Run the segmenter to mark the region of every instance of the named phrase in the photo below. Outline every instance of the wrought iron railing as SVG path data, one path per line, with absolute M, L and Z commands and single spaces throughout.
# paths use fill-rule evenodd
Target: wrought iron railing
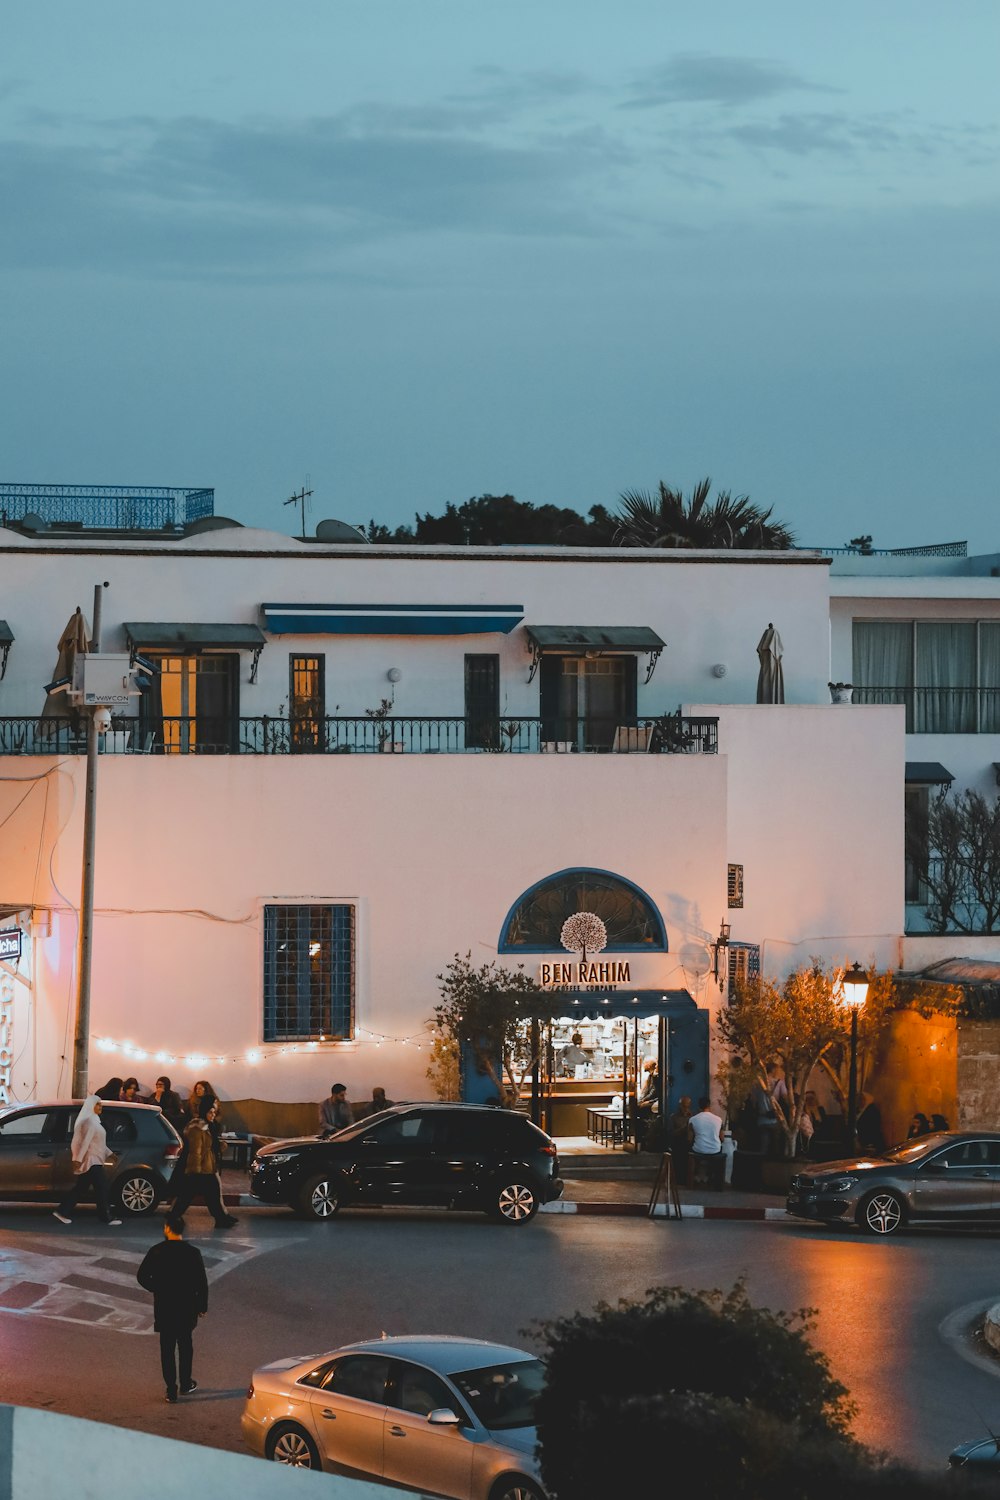
M 951 688 L 923 687 L 875 687 L 854 685 L 853 699 L 856 704 L 903 705 L 906 710 L 906 729 L 907 733 L 967 734 L 1000 732 L 1000 688 L 955 687 Z
M 115 717 L 110 732 L 100 740 L 101 753 L 196 754 L 489 753 L 593 753 L 642 750 L 657 753 L 708 754 L 718 753 L 718 718 L 668 716 L 636 720 L 630 725 L 533 717 L 507 717 L 494 721 L 427 716 L 287 718 L 275 716 L 243 717 L 238 720 L 174 717 L 145 720 Z M 0 717 L 0 755 L 85 753 L 86 723 L 75 718 Z
M 214 488 L 193 489 L 152 486 L 76 485 L 0 483 L 0 521 L 23 521 L 26 516 L 35 515 L 45 524 L 77 524 L 85 528 L 141 530 L 161 530 L 168 526 L 178 527 L 214 514 Z

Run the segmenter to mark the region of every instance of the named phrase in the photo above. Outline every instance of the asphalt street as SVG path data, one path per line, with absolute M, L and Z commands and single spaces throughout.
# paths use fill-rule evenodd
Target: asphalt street
M 379 1333 L 447 1332 L 530 1345 L 532 1321 L 639 1294 L 657 1283 L 726 1287 L 745 1273 L 754 1299 L 773 1308 L 817 1307 L 817 1340 L 858 1404 L 857 1435 L 870 1444 L 936 1468 L 956 1442 L 1000 1423 L 1000 1369 L 977 1361 L 963 1335 L 975 1310 L 1000 1298 L 999 1234 L 916 1232 L 888 1243 L 850 1231 L 789 1224 L 541 1216 L 522 1230 L 492 1224 L 481 1217 L 401 1211 L 345 1214 L 327 1225 L 308 1225 L 279 1210 L 244 1212 L 233 1231 L 214 1231 L 203 1209 L 189 1214 L 190 1237 L 204 1251 L 210 1279 L 210 1308 L 196 1335 L 197 1395 L 173 1407 L 164 1404 L 149 1298 L 134 1281 L 143 1251 L 162 1234 L 162 1218 L 113 1231 L 83 1212 L 71 1229 L 58 1225 L 48 1209 L 18 1206 L 0 1211 L 0 1400 L 39 1407 L 240 1451 L 239 1414 L 252 1367 L 281 1355 L 307 1355 Z

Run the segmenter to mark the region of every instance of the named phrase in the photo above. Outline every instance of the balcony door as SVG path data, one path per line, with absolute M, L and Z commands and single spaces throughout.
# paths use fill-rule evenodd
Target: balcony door
M 153 735 L 151 749 L 165 753 L 228 753 L 236 750 L 238 741 L 239 656 L 235 653 L 205 653 L 178 655 L 147 653 L 157 668 L 151 687 L 143 697 L 141 707 L 141 735 Z
M 289 658 L 290 680 L 289 713 L 290 747 L 293 753 L 314 753 L 323 751 L 325 734 L 325 658 L 321 655 L 300 656 L 294 655 Z
M 547 654 L 542 659 L 540 677 L 541 738 L 543 742 L 552 742 L 583 751 L 611 750 L 616 728 L 635 723 L 637 708 L 637 665 L 635 656 L 607 655 L 600 656 Z

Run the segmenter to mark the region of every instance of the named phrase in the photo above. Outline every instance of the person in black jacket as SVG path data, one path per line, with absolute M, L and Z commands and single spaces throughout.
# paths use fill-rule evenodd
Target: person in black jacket
M 154 1295 L 154 1328 L 160 1335 L 161 1368 L 166 1387 L 166 1402 L 176 1403 L 179 1391 L 187 1396 L 198 1388 L 192 1376 L 193 1352 L 192 1334 L 199 1318 L 208 1311 L 208 1290 L 206 1273 L 200 1250 L 183 1241 L 184 1221 L 180 1216 L 171 1215 L 164 1221 L 164 1239 L 148 1251 L 137 1273 L 138 1283 Z

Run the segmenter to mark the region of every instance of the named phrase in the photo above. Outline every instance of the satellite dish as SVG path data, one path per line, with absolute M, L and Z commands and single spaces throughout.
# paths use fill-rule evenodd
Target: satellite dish
M 43 517 L 36 513 L 28 511 L 22 519 L 21 525 L 26 531 L 35 532 L 41 531 L 47 528 L 47 524 Z
M 683 944 L 679 951 L 678 957 L 681 965 L 687 972 L 699 978 L 704 977 L 712 967 L 712 960 L 710 954 L 710 945 L 703 941 L 692 940 Z
M 368 540 L 358 528 L 342 521 L 335 519 L 324 519 L 317 524 L 316 531 L 316 539 L 321 542 L 334 543 L 367 543 Z

